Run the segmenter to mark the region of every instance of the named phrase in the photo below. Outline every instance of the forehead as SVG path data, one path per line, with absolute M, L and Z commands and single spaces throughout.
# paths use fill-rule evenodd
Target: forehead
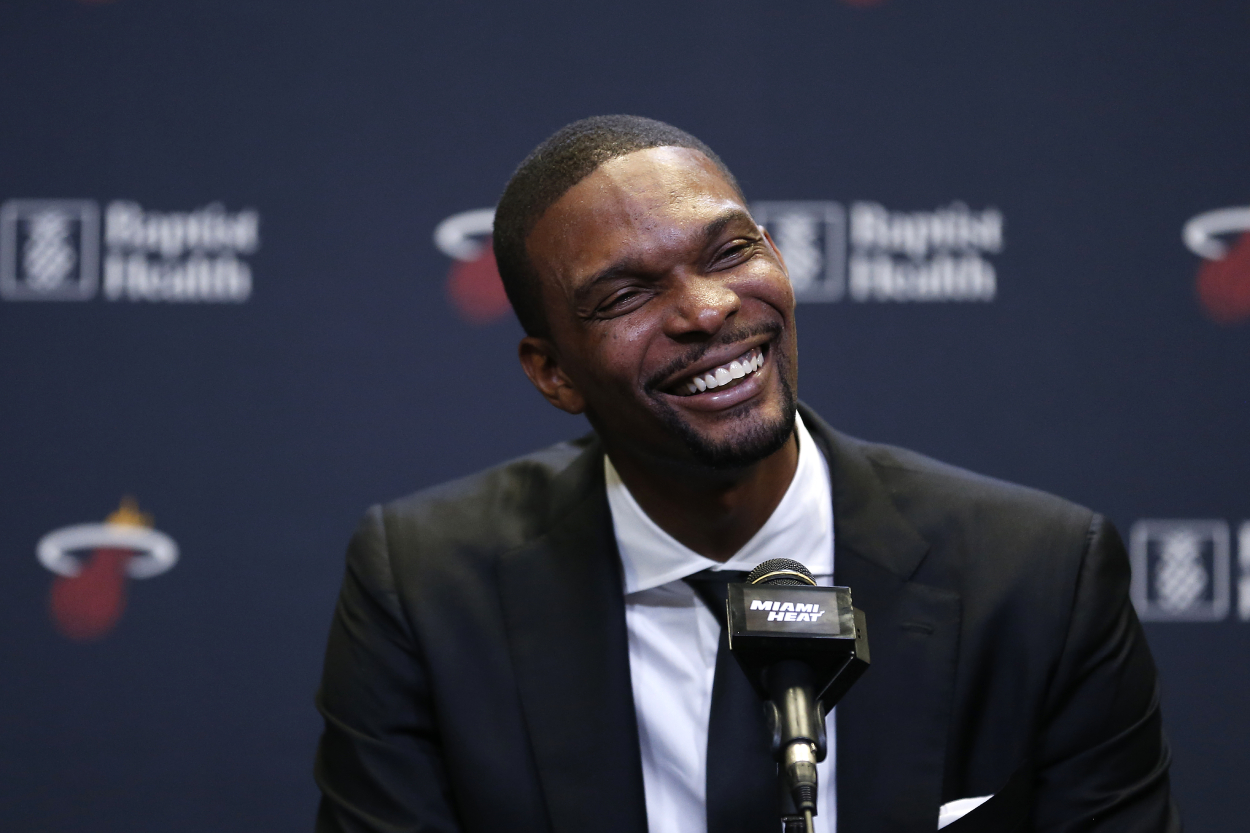
M 705 225 L 730 209 L 746 210 L 736 189 L 707 157 L 695 150 L 673 146 L 642 150 L 607 161 L 563 195 L 540 217 L 526 243 L 530 259 L 545 285 L 554 281 L 567 289 L 579 279 L 623 260 L 642 262 L 672 254 L 700 238 Z

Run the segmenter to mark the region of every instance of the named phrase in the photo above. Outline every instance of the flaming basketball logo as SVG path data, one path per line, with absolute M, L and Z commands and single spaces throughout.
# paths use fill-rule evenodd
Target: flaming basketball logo
M 37 557 L 42 565 L 57 575 L 51 590 L 50 610 L 54 623 L 62 634 L 77 641 L 91 641 L 105 636 L 118 622 L 125 608 L 127 578 L 145 579 L 167 572 L 178 560 L 178 547 L 170 537 L 152 528 L 152 517 L 141 512 L 133 498 L 125 498 L 104 524 L 81 524 L 56 530 L 43 537 L 37 547 Z
M 439 249 L 454 260 L 446 285 L 448 298 L 464 320 L 477 325 L 490 324 L 507 316 L 511 309 L 495 261 L 491 244 L 494 210 L 489 208 L 466 211 L 447 218 L 435 228 L 434 241 Z
M 1250 206 L 1219 209 L 1196 216 L 1187 222 L 1183 231 L 1184 243 L 1193 253 L 1205 259 L 1197 276 L 1197 292 L 1203 306 L 1212 319 L 1223 324 L 1231 324 L 1250 319 Z

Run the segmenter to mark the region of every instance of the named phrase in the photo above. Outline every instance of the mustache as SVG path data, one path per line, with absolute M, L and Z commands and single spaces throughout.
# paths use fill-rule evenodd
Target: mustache
M 719 334 L 708 342 L 693 346 L 683 354 L 665 365 L 649 377 L 643 388 L 649 392 L 656 390 L 667 380 L 684 368 L 688 367 L 699 361 L 712 349 L 747 341 L 762 336 L 769 336 L 773 338 L 781 334 L 782 328 L 778 322 L 767 322 L 755 325 L 738 327 Z

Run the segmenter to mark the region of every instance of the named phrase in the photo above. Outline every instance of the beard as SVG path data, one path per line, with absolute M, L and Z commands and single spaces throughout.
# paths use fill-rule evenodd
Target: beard
M 766 421 L 757 421 L 755 412 L 759 406 L 746 408 L 728 415 L 731 420 L 741 424 L 739 430 L 729 439 L 713 440 L 698 432 L 673 409 L 666 405 L 659 411 L 659 416 L 669 430 L 681 439 L 697 462 L 716 470 L 729 470 L 746 468 L 759 462 L 781 449 L 793 434 L 796 418 L 797 398 L 784 367 L 778 366 L 783 412 L 776 418 Z

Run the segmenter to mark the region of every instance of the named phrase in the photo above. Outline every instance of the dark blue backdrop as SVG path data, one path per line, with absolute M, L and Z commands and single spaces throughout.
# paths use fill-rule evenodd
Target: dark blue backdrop
M 1250 468 L 1250 219 L 1208 213 L 1250 205 L 1250 9 L 1227 1 L 1007 3 L 982 0 L 677 4 L 313 2 L 4 0 L 0 5 L 0 830 L 21 831 L 309 830 L 316 797 L 309 770 L 319 726 L 311 704 L 346 540 L 364 507 L 583 431 L 584 425 L 547 407 L 515 367 L 518 325 L 498 312 L 488 262 L 456 261 L 433 243 L 434 228 L 452 214 L 491 207 L 513 165 L 556 126 L 594 112 L 635 112 L 675 122 L 716 147 L 754 200 L 825 203 L 782 208 L 792 247 L 820 286 L 839 286 L 838 258 L 882 258 L 890 272 L 868 295 L 801 307 L 802 396 L 841 429 L 1064 495 L 1110 514 L 1135 546 L 1148 634 L 1162 672 L 1176 792 L 1191 831 L 1241 830 L 1250 807 L 1242 782 L 1249 771 L 1250 609 L 1238 559 L 1250 559 L 1246 473 Z M 854 204 L 879 203 L 909 238 L 954 203 L 1002 218 L 1000 246 L 854 247 Z M 103 521 L 128 495 L 180 549 L 176 566 L 149 579 L 127 578 L 127 557 L 110 560 Z M 888 277 L 941 269 L 942 257 L 992 270 L 991 292 L 972 301 L 940 288 L 916 301 Z M 35 556 L 45 534 L 83 523 L 97 543 Z M 466 232 L 460 256 L 472 261 L 477 237 Z

